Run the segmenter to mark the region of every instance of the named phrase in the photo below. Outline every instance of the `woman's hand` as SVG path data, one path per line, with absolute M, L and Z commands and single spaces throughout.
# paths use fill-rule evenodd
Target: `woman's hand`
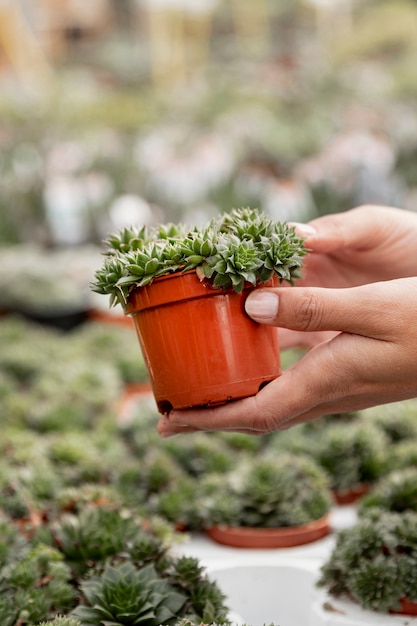
M 305 332 L 340 330 L 335 337 L 318 345 L 255 396 L 211 409 L 173 411 L 167 416 L 162 417 L 158 426 L 160 434 L 164 437 L 201 430 L 230 430 L 259 435 L 291 426 L 326 414 L 341 413 L 417 396 L 417 278 L 406 278 L 345 289 L 332 289 L 297 287 L 258 290 L 251 297 L 251 316 L 261 322 Z
M 336 288 L 350 287 L 373 282 L 417 275 L 417 255 L 415 251 L 417 243 L 417 214 L 396 208 L 373 206 L 363 206 L 342 213 L 327 215 L 314 220 L 307 224 L 295 224 L 299 234 L 305 238 L 305 244 L 312 251 L 305 259 L 303 277 L 297 281 L 297 286 L 316 286 Z M 280 333 L 280 342 L 282 350 L 297 346 L 312 347 L 334 336 L 334 332 L 300 332 L 283 329 Z
M 344 213 L 325 216 L 297 228 L 306 239 L 306 244 L 312 251 L 306 259 L 304 274 L 295 287 L 283 287 L 253 292 L 246 300 L 246 311 L 257 322 L 279 326 L 281 349 L 297 345 L 315 346 L 303 358 L 255 396 L 212 409 L 175 411 L 160 419 L 159 432 L 163 437 L 198 430 L 232 430 L 255 434 L 261 434 L 284 428 L 330 413 L 340 413 L 417 396 L 417 277 L 417 227 L 417 214 L 393 208 L 365 206 Z

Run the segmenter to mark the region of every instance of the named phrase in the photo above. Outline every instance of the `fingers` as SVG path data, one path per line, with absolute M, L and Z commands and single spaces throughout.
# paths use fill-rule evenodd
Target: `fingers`
M 286 350 L 292 348 L 311 348 L 325 341 L 332 339 L 337 333 L 337 331 L 325 331 L 307 332 L 290 330 L 281 327 L 279 330 L 279 342 L 281 350 Z
M 332 289 L 299 287 L 258 289 L 249 294 L 245 303 L 245 310 L 250 317 L 260 323 L 278 326 L 297 331 L 309 332 L 316 331 L 341 331 L 363 335 L 367 335 L 380 339 L 391 338 L 393 325 L 401 316 L 402 302 L 391 295 L 401 281 L 395 281 L 396 285 L 389 281 L 346 289 Z
M 369 205 L 365 205 L 340 213 L 325 215 L 306 224 L 293 223 L 298 233 L 305 238 L 305 244 L 315 252 L 328 253 L 351 247 L 363 251 L 372 249 L 383 240 L 391 236 L 392 232 L 398 228 L 404 233 L 410 230 L 411 225 L 417 226 L 417 218 L 406 211 L 395 208 Z
M 232 431 L 255 435 L 265 434 L 278 430 L 286 429 L 297 424 L 331 413 L 341 413 L 366 407 L 392 400 L 392 394 L 397 392 L 391 383 L 391 347 L 389 343 L 341 333 L 330 341 L 321 344 L 312 350 L 255 396 L 210 409 L 175 410 L 160 420 L 158 429 L 161 436 L 166 437 L 198 431 Z M 368 353 L 373 355 L 371 359 L 367 358 Z

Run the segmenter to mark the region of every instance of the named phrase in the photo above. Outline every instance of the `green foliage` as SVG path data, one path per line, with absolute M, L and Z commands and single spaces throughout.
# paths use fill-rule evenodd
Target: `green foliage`
M 318 585 L 327 589 L 332 596 L 349 596 L 364 608 L 384 612 L 399 609 L 399 599 L 406 596 L 415 601 L 417 597 L 417 513 L 382 513 L 378 512 L 368 518 L 363 518 L 353 527 L 339 531 L 332 554 L 322 568 Z
M 194 478 L 187 476 L 175 480 L 175 483 L 160 491 L 160 493 L 153 495 L 148 502 L 150 509 L 155 513 L 160 515 L 172 523 L 187 530 L 201 529 L 202 524 L 201 519 L 200 507 L 201 493 L 199 482 Z
M 22 623 L 32 626 L 40 621 L 53 617 L 57 612 L 62 612 L 72 608 L 75 600 L 75 593 L 71 583 L 71 573 L 62 556 L 56 549 L 43 545 L 39 545 L 26 551 L 19 559 L 0 571 L 0 622 L 11 626 Z
M 218 524 L 253 527 L 278 527 L 304 524 L 320 518 L 330 511 L 331 496 L 328 486 L 328 480 L 323 470 L 312 460 L 305 456 L 284 454 L 278 457 L 265 454 L 255 458 L 242 458 L 231 472 L 223 475 L 217 474 L 208 475 L 202 480 L 199 506 L 203 524 L 207 526 Z
M 414 398 L 410 400 L 370 408 L 362 412 L 365 419 L 369 419 L 383 430 L 391 442 L 396 444 L 402 441 L 413 439 L 417 439 L 417 402 Z
M 212 286 L 241 292 L 246 282 L 254 285 L 267 281 L 273 276 L 278 276 L 279 280 L 292 282 L 299 276 L 303 257 L 306 253 L 302 239 L 296 235 L 294 229 L 279 222 L 274 222 L 256 210 L 246 209 L 236 209 L 211 221 L 207 227 L 186 231 L 183 226 L 161 226 L 151 230 L 124 229 L 118 234 L 111 235 L 107 241 L 108 249 L 103 265 L 96 272 L 92 289 L 98 293 L 110 295 L 111 304 L 126 306 L 131 290 L 151 283 L 154 278 L 174 272 L 180 272 L 195 269 L 200 279 L 209 281 Z
M 203 567 L 199 563 L 197 559 L 193 557 L 182 556 L 178 558 L 171 558 L 170 562 L 168 561 L 163 573 L 182 593 L 185 593 L 187 598 L 185 614 L 189 617 L 208 623 L 220 621 L 224 625 L 229 623 L 227 616 L 228 610 L 225 604 L 225 597 L 216 582 L 212 581 L 206 574 Z
M 41 622 L 38 626 L 81 626 L 81 623 L 77 619 L 70 616 L 56 616 L 54 619 L 46 622 Z
M 73 614 L 85 625 L 89 624 L 99 626 L 104 623 L 114 626 L 128 624 L 152 626 L 158 626 L 171 623 L 178 616 L 186 601 L 185 595 L 179 593 L 165 580 L 158 575 L 152 563 L 140 570 L 130 562 L 127 562 L 114 566 L 107 565 L 101 576 L 93 576 L 81 585 L 81 589 L 86 605 L 77 607 Z
M 391 511 L 400 513 L 406 511 L 413 511 L 417 514 L 417 467 L 412 467 L 394 471 L 381 478 L 373 487 L 371 491 L 361 499 L 359 509 L 360 515 L 366 515 L 368 510 L 377 508 L 382 511 Z
M 51 526 L 54 540 L 67 560 L 76 572 L 80 573 L 94 564 L 102 562 L 107 558 L 120 552 L 126 547 L 127 543 L 142 533 L 140 522 L 131 515 L 118 509 L 107 508 L 102 506 L 84 507 L 78 515 L 69 514 L 64 515 Z
M 201 623 L 203 621 L 212 622 L 220 619 L 222 623 L 227 623 L 227 610 L 224 604 L 224 597 L 216 583 L 209 580 L 195 558 L 189 557 L 159 557 L 151 556 L 151 563 L 137 562 L 138 549 L 131 554 L 131 560 L 108 562 L 101 573 L 93 574 L 80 585 L 84 603 L 75 608 L 73 615 L 81 620 L 82 624 L 98 625 L 105 623 L 110 625 L 139 624 L 153 625 L 174 624 L 182 617 Z
M 231 469 L 234 462 L 233 454 L 226 444 L 219 436 L 208 433 L 195 433 L 184 439 L 174 439 L 166 441 L 164 447 L 190 476 L 197 477 L 209 473 L 222 473 Z
M 140 352 L 137 348 L 137 343 L 131 340 L 134 335 L 132 329 L 113 324 L 105 324 L 94 320 L 81 325 L 71 333 L 73 344 L 78 347 L 80 352 L 105 361 L 116 367 L 124 383 L 135 383 L 149 380 L 145 364 Z
M 388 454 L 388 439 L 381 429 L 374 425 L 362 420 L 358 422 L 332 423 L 327 425 L 318 433 L 311 447 L 313 457 L 330 476 L 331 486 L 335 491 L 343 492 L 359 484 L 373 484 L 385 470 Z

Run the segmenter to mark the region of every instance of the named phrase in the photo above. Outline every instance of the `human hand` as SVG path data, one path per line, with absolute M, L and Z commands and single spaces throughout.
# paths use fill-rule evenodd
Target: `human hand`
M 417 346 L 416 315 L 417 307 L 417 278 L 403 278 L 347 288 L 281 287 L 274 289 L 256 290 L 246 301 L 247 310 L 254 319 L 260 322 L 302 332 L 339 331 L 333 338 L 314 347 L 294 365 L 254 396 L 218 407 L 198 410 L 175 410 L 160 419 L 158 426 L 159 433 L 165 437 L 202 430 L 235 431 L 259 435 L 292 426 L 327 414 L 342 413 L 417 396 L 416 360 Z
M 346 212 L 324 216 L 316 219 L 307 224 L 294 224 L 299 234 L 305 238 L 305 245 L 312 251 L 304 260 L 303 277 L 297 281 L 297 286 L 316 286 L 336 288 L 350 287 L 373 282 L 417 275 L 417 256 L 414 252 L 417 238 L 417 214 L 396 208 L 376 206 L 362 206 Z M 305 332 L 282 329 L 280 333 L 281 350 L 297 346 L 312 347 L 336 335 L 333 331 Z

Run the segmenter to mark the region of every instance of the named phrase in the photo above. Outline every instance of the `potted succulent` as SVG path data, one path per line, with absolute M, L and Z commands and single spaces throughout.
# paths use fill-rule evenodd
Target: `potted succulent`
M 313 446 L 315 459 L 318 463 L 330 476 L 331 486 L 336 503 L 341 505 L 353 503 L 359 498 L 363 496 L 385 471 L 388 454 L 388 440 L 384 432 L 374 425 L 359 419 L 358 421 L 348 422 L 338 424 L 334 423 L 325 426 L 317 437 L 316 445 Z
M 330 605 L 338 615 L 338 624 L 347 624 L 366 623 L 366 609 L 382 613 L 399 613 L 417 615 L 417 580 L 416 576 L 417 542 L 417 516 L 416 512 L 396 513 L 378 511 L 361 519 L 353 526 L 339 531 L 331 555 L 322 567 L 318 585 L 326 590 L 326 596 L 313 608 L 314 614 L 322 616 L 322 620 L 313 623 L 329 624 L 325 608 Z M 355 604 L 365 610 L 359 623 L 351 619 L 356 613 Z
M 358 511 L 359 515 L 366 515 L 376 509 L 380 511 L 391 511 L 401 513 L 405 511 L 413 511 L 417 514 L 417 467 L 410 467 L 390 472 L 387 476 L 383 476 L 361 500 L 359 504 Z
M 63 612 L 72 608 L 75 600 L 75 590 L 71 583 L 71 572 L 59 551 L 52 547 L 44 545 L 32 546 L 26 543 L 15 555 L 15 559 L 11 560 L 6 567 L 0 567 L 1 590 L 0 615 L 0 624 L 7 626 L 12 626 L 20 624 L 37 624 L 42 620 L 53 617 L 57 612 Z M 0 535 L 0 547 L 3 540 Z
M 255 323 L 244 313 L 244 302 L 249 290 L 260 286 L 270 287 L 284 281 L 293 282 L 299 275 L 306 249 L 292 227 L 272 220 L 255 209 L 238 209 L 212 220 L 203 228 L 188 229 L 180 225 L 161 225 L 152 229 L 126 228 L 108 238 L 106 256 L 102 267 L 96 271 L 92 290 L 110 296 L 110 305 L 119 304 L 132 316 L 147 367 L 159 412 L 166 413 L 172 408 L 214 405 L 254 394 L 281 373 L 279 353 L 278 332 L 276 328 Z
M 417 399 L 410 399 L 367 409 L 362 411 L 363 418 L 371 420 L 385 432 L 392 444 L 398 444 L 401 442 L 417 439 Z
M 361 497 L 380 476 L 387 471 L 389 438 L 377 425 L 365 419 L 359 413 L 336 416 L 330 415 L 319 419 L 316 424 L 302 424 L 286 431 L 274 433 L 270 436 L 269 448 L 276 453 L 283 451 L 306 454 L 315 460 L 328 474 L 335 502 L 340 505 L 351 504 Z
M 325 536 L 330 532 L 329 515 L 332 500 L 325 472 L 312 460 L 306 456 L 284 454 L 278 457 L 264 454 L 257 457 L 241 458 L 233 470 L 226 474 L 211 474 L 202 479 L 199 500 L 200 517 L 207 533 L 214 541 L 226 545 L 245 548 L 291 547 L 312 542 Z

